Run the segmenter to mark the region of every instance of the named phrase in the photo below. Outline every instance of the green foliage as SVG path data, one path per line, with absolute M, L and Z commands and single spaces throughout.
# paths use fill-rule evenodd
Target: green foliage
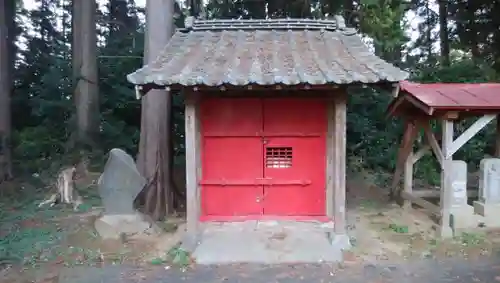
M 18 172 L 31 173 L 59 165 L 68 162 L 60 159 L 68 153 L 68 141 L 75 124 L 73 116 L 74 111 L 73 90 L 71 79 L 72 70 L 69 44 L 71 40 L 70 14 L 69 7 L 61 7 L 60 1 L 48 0 L 40 3 L 38 8 L 29 12 L 19 10 L 17 14 L 27 14 L 34 31 L 28 33 L 27 29 L 22 29 L 21 36 L 27 40 L 27 48 L 20 51 L 15 73 L 16 78 L 12 104 L 13 119 L 13 137 L 15 164 Z M 139 137 L 140 113 L 140 101 L 136 100 L 133 88 L 126 80 L 126 75 L 141 65 L 144 36 L 137 9 L 132 1 L 112 0 L 109 4 L 113 7 L 107 11 L 102 11 L 106 23 L 100 22 L 99 26 L 109 28 L 99 33 L 107 40 L 99 48 L 100 103 L 101 135 L 99 152 L 105 152 L 114 147 L 120 147 L 135 155 Z M 56 26 L 62 22 L 63 26 Z
M 409 230 L 408 226 L 405 225 L 391 224 L 389 225 L 389 229 L 396 233 L 403 234 L 407 234 Z
M 378 56 L 391 62 L 398 62 L 401 58 L 402 47 L 408 40 L 405 31 L 406 25 L 402 24 L 407 5 L 404 1 L 394 0 L 361 0 L 360 12 L 361 16 L 360 21 L 360 27 L 361 31 L 372 38 L 375 52 Z M 387 7 L 391 7 L 389 10 Z
M 498 81 L 499 77 L 495 70 L 483 63 L 470 59 L 464 58 L 456 61 L 447 67 L 439 66 L 437 69 L 435 66 L 431 67 L 426 67 L 416 70 L 414 76 L 414 80 L 421 82 L 443 82 L 466 83 L 472 83 L 491 82 Z
M 191 262 L 191 258 L 189 253 L 180 247 L 173 247 L 168 253 L 168 254 L 171 259 L 173 263 L 181 267 L 185 267 L 189 265 Z
M 500 58 L 497 44 L 500 40 L 500 34 L 496 33 L 499 23 L 492 20 L 500 5 L 487 5 L 483 0 L 469 3 L 481 8 L 481 20 L 471 16 L 465 5 L 458 1 L 449 1 L 449 19 L 459 20 L 457 28 L 449 32 L 452 49 L 452 64 L 448 67 L 440 66 L 435 45 L 438 35 L 432 32 L 438 21 L 438 14 L 428 5 L 428 1 L 376 0 L 335 1 L 331 0 L 266 1 L 267 10 L 251 1 L 221 1 L 211 0 L 205 5 L 198 1 L 195 13 L 204 13 L 208 18 L 323 17 L 342 13 L 346 18 L 346 23 L 359 29 L 362 34 L 371 38 L 376 54 L 412 72 L 412 80 L 427 82 L 478 82 L 498 80 L 496 57 Z M 39 1 L 36 9 L 29 12 L 18 7 L 16 32 L 27 44 L 26 48 L 19 48 L 14 76 L 15 90 L 12 98 L 14 155 L 17 172 L 32 174 L 46 168 L 54 168 L 67 161 L 68 139 L 74 127 L 71 70 L 71 15 L 68 5 L 58 0 Z M 99 12 L 99 73 L 101 134 L 99 148 L 94 154 L 96 160 L 102 162 L 105 158 L 103 153 L 114 147 L 120 147 L 132 154 L 136 153 L 140 135 L 140 101 L 136 100 L 134 91 L 125 76 L 142 65 L 144 34 L 141 11 L 132 0 L 107 0 Z M 366 169 L 376 172 L 393 172 L 397 151 L 402 134 L 402 124 L 399 119 L 387 118 L 385 111 L 392 97 L 385 90 L 349 89 L 347 147 L 351 169 L 359 170 Z M 177 164 L 182 164 L 184 152 L 183 97 L 181 93 L 173 93 L 173 141 Z M 489 127 L 457 153 L 457 158 L 463 158 L 475 166 L 484 153 L 491 150 L 492 128 Z M 434 157 L 428 156 L 417 164 L 416 175 L 432 183 L 439 180 Z M 410 45 L 407 31 L 409 21 L 404 14 L 410 9 L 423 20 L 418 26 L 419 37 Z M 175 19 L 179 27 L 190 7 L 176 7 L 176 11 L 185 13 Z M 459 129 L 472 122 L 468 120 L 461 123 Z M 33 26 L 28 33 L 27 25 Z M 491 35 L 491 40 L 486 38 L 487 33 Z
M 355 156 L 362 159 L 363 167 L 377 171 L 380 170 L 391 170 L 394 166 L 397 154 L 395 145 L 399 143 L 401 135 L 402 127 L 401 121 L 390 118 L 386 118 L 386 108 L 390 102 L 391 98 L 390 93 L 381 91 L 377 92 L 372 89 L 367 88 L 365 89 L 353 89 L 349 91 L 349 95 L 347 119 L 347 138 L 348 142 L 347 146 L 348 156 Z
M 25 128 L 21 131 L 14 132 L 13 138 L 13 142 L 16 146 L 14 148 L 13 153 L 16 158 L 15 163 L 19 169 L 23 169 L 25 173 L 34 172 L 38 172 L 42 168 L 46 169 L 51 167 L 51 164 L 53 164 L 54 160 L 59 160 L 64 152 L 64 140 L 54 134 L 54 132 L 48 127 L 29 127 Z

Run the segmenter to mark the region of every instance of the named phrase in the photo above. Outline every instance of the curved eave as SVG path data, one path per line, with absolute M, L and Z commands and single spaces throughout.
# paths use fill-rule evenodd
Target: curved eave
M 165 89 L 169 91 L 182 91 L 186 90 L 191 91 L 201 91 L 199 92 L 207 91 L 211 92 L 216 91 L 229 91 L 236 90 L 240 91 L 242 90 L 246 91 L 261 90 L 312 90 L 310 91 L 319 90 L 334 90 L 349 87 L 380 87 L 383 89 L 388 89 L 394 86 L 394 81 L 381 81 L 370 83 L 355 82 L 344 84 L 339 84 L 331 83 L 315 85 L 305 84 L 286 85 L 284 84 L 260 85 L 256 84 L 238 85 L 233 85 L 225 84 L 214 86 L 205 85 L 201 84 L 197 85 L 183 85 L 179 84 L 167 85 L 158 85 L 154 84 L 136 85 L 137 98 L 138 97 L 145 95 L 152 89 Z
M 289 87 L 304 85 L 317 86 L 344 85 L 369 84 L 396 83 L 406 80 L 408 77 L 408 73 L 405 73 L 405 75 L 375 80 L 328 80 L 325 78 L 314 80 L 310 80 L 304 81 L 304 80 L 288 83 L 278 80 L 263 82 L 265 81 L 255 81 L 247 80 L 240 83 L 236 82 L 226 82 L 210 84 L 202 81 L 191 80 L 187 80 L 187 82 L 175 80 L 167 80 L 160 77 L 155 79 L 147 77 L 145 80 L 143 76 L 137 76 L 136 73 L 142 70 L 137 70 L 139 71 L 127 75 L 127 79 L 131 84 L 140 86 L 149 85 L 153 85 L 157 88 L 173 87 L 176 88 L 201 87 L 219 87 L 223 86 L 236 87 L 246 87 L 254 85 L 257 86 L 275 86 L 279 85 Z

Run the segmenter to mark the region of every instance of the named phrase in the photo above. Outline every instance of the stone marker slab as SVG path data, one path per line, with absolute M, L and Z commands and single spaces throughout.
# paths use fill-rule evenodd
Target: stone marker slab
M 163 232 L 150 217 L 139 212 L 134 207 L 134 200 L 144 187 L 146 183 L 145 179 L 138 171 L 133 158 L 124 151 L 120 149 L 112 149 L 109 154 L 103 173 L 99 178 L 98 187 L 104 206 L 104 214 L 94 222 L 94 227 L 103 239 L 121 239 L 123 236 L 128 237 L 137 237 L 153 235 L 158 235 Z
M 451 180 L 452 194 L 451 207 L 461 207 L 468 204 L 467 203 L 467 162 L 460 160 L 453 160 L 451 166 L 451 172 L 450 176 Z
M 484 222 L 487 227 L 500 227 L 500 205 L 500 159 L 496 158 L 486 158 L 480 161 L 479 191 L 479 200 L 474 202 L 474 207 L 475 213 L 484 217 Z
M 486 204 L 500 204 L 500 159 L 496 158 L 486 158 L 480 161 L 480 167 L 479 190 L 479 196 L 480 201 Z
M 114 215 L 118 214 L 122 215 L 127 214 L 135 214 L 136 212 L 133 206 L 134 200 L 144 187 L 146 183 L 146 179 L 138 172 L 136 165 L 132 157 L 124 151 L 120 149 L 114 148 L 109 152 L 109 156 L 102 174 L 99 179 L 98 187 L 99 193 L 102 199 L 105 211 L 105 214 L 109 214 Z
M 474 207 L 468 204 L 467 189 L 467 162 L 460 160 L 453 160 L 451 163 L 451 171 L 450 178 L 452 191 L 450 212 L 452 217 L 450 224 L 453 230 L 460 229 L 465 229 L 476 228 L 478 224 L 477 215 L 474 215 Z

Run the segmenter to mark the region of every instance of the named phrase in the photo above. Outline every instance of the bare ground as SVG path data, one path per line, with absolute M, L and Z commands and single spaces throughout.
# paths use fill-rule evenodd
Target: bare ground
M 3 240 L 2 245 L 10 245 L 11 250 L 26 248 L 22 264 L 9 261 L 2 262 L 4 269 L 0 273 L 0 282 L 57 282 L 61 269 L 88 266 L 98 267 L 115 266 L 134 266 L 134 274 L 139 278 L 146 278 L 153 274 L 164 272 L 182 277 L 182 273 L 171 273 L 170 270 L 180 270 L 165 260 L 166 254 L 180 239 L 179 234 L 174 232 L 177 226 L 182 226 L 182 218 L 173 218 L 162 224 L 167 232 L 162 237 L 127 239 L 123 241 L 101 241 L 93 228 L 93 222 L 100 212 L 99 206 L 95 206 L 83 212 L 74 214 L 67 209 L 59 207 L 51 209 L 35 210 L 32 202 L 8 208 L 5 203 L 1 208 L 8 216 L 9 224 L 0 223 L 0 235 L 12 242 Z M 348 216 L 349 232 L 354 248 L 345 254 L 345 263 L 340 266 L 341 270 L 345 268 L 353 270 L 376 264 L 398 264 L 404 262 L 440 260 L 454 258 L 485 259 L 498 254 L 497 250 L 500 245 L 500 231 L 483 231 L 463 234 L 453 240 L 441 241 L 436 239 L 432 227 L 433 223 L 425 213 L 416 209 L 405 211 L 393 204 L 387 202 L 384 191 L 367 180 L 353 178 L 348 181 Z M 294 267 L 279 267 L 280 272 L 295 274 Z M 88 180 L 86 190 L 96 190 L 91 184 L 95 180 Z M 50 242 L 50 235 L 58 234 L 59 241 Z M 327 266 L 325 270 L 335 273 L 338 267 Z M 193 274 L 199 271 L 210 272 L 200 267 L 194 267 Z M 269 267 L 270 273 L 274 272 L 274 267 Z M 138 282 L 136 281 L 115 281 L 119 282 Z M 182 266 L 181 270 L 185 270 L 187 266 Z M 167 282 L 159 280 L 150 282 Z M 328 280 L 332 276 L 325 275 Z M 26 211 L 32 212 L 26 216 Z
M 392 263 L 407 260 L 428 259 L 433 258 L 440 259 L 453 257 L 466 258 L 475 258 L 495 254 L 500 246 L 500 230 L 475 229 L 474 231 L 462 232 L 453 239 L 447 240 L 440 240 L 436 237 L 435 228 L 435 223 L 424 210 L 417 207 L 407 210 L 387 201 L 387 192 L 378 187 L 367 183 L 362 179 L 351 179 L 348 183 L 349 188 L 347 213 L 349 234 L 354 245 L 353 249 L 345 254 L 347 262 L 382 262 Z

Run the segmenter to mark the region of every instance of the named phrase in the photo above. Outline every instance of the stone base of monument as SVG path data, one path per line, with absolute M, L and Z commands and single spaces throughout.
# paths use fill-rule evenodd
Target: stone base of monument
M 481 201 L 474 201 L 474 209 L 475 213 L 484 217 L 484 221 L 483 221 L 486 225 L 488 227 L 500 227 L 500 204 L 487 204 Z
M 454 229 L 460 229 L 477 228 L 480 221 L 480 216 L 475 214 L 474 207 L 470 205 L 463 205 L 459 207 L 452 207 L 450 212 L 453 216 L 453 225 Z
M 149 217 L 139 212 L 135 212 L 134 214 L 118 215 L 112 215 L 106 214 L 96 219 L 94 226 L 96 230 L 103 239 L 122 239 L 122 237 L 147 236 L 155 236 L 161 234 L 163 230 Z

